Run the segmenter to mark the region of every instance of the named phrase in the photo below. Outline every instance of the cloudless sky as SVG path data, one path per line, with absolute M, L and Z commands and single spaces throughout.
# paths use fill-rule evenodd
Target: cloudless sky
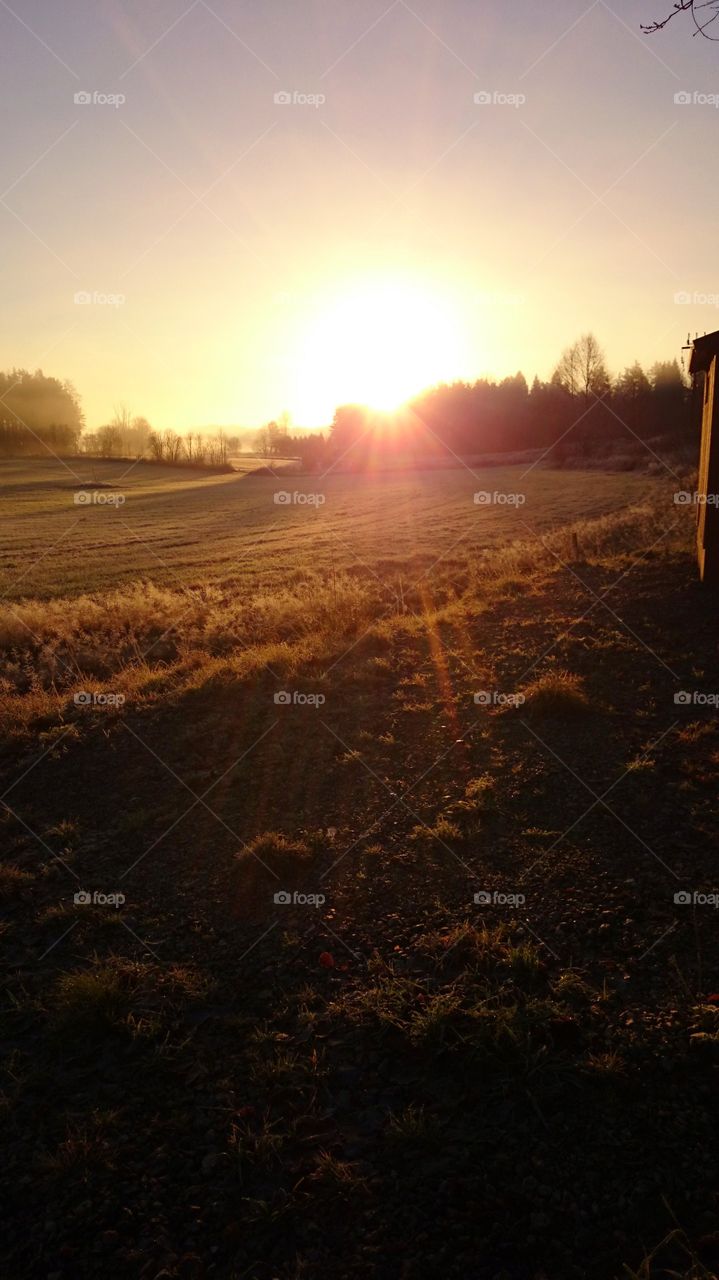
M 588 328 L 598 333 L 613 371 L 632 361 L 678 356 L 687 333 L 719 328 L 716 210 L 719 109 L 708 103 L 675 103 L 676 93 L 719 94 L 719 46 L 693 36 L 689 17 L 678 16 L 662 34 L 642 37 L 638 26 L 669 11 L 672 0 L 505 2 L 498 0 L 268 0 L 263 4 L 220 0 L 0 0 L 2 146 L 0 367 L 38 367 L 76 383 L 91 427 L 106 421 L 121 401 L 159 427 L 222 423 L 255 426 L 287 409 L 301 427 L 327 424 L 338 401 L 394 391 L 411 391 L 439 378 L 549 374 L 563 346 Z M 78 93 L 125 95 L 124 104 L 74 102 Z M 525 96 L 525 103 L 474 103 L 476 93 Z M 323 104 L 275 102 L 277 93 L 325 96 Z

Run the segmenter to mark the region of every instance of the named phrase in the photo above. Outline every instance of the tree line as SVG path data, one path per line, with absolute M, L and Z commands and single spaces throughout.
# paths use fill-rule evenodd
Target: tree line
M 135 416 L 127 406 L 121 404 L 110 423 L 92 432 L 86 432 L 82 438 L 83 451 L 104 458 L 122 457 L 145 458 L 176 465 L 211 466 L 228 466 L 229 455 L 235 451 L 238 442 L 220 427 L 209 433 L 191 430 L 182 435 L 172 429 L 154 430 L 145 417 Z
M 690 388 L 676 360 L 658 361 L 646 372 L 637 360 L 615 377 L 610 376 L 601 346 L 594 335 L 588 332 L 563 351 L 548 382 L 535 377 L 530 388 L 522 372 L 498 381 L 484 378 L 471 382 L 442 383 L 423 392 L 393 414 L 378 413 L 356 403 L 337 408 L 321 464 L 360 469 L 393 459 L 447 462 L 448 457 L 550 449 L 553 460 L 560 461 L 569 453 L 599 456 L 619 451 L 621 440 L 633 446 L 653 439 L 678 444 L 693 438 Z
M 39 454 L 49 449 L 55 452 L 72 453 L 77 451 L 84 423 L 84 419 L 78 395 L 71 383 L 46 376 L 40 370 L 32 371 L 14 368 L 6 372 L 0 371 L 0 456 Z
M 288 458 L 299 458 L 304 468 L 311 471 L 317 470 L 327 458 L 327 442 L 323 432 L 290 433 L 290 415 L 284 412 L 278 420 L 273 420 L 260 429 L 255 438 L 255 448 L 260 456 L 267 459 Z
M 612 378 L 596 335 L 587 332 L 563 351 L 548 382 L 535 377 L 530 388 L 522 371 L 498 381 L 486 378 L 439 384 L 422 392 L 394 413 L 380 413 L 358 403 L 338 406 L 327 435 L 318 432 L 292 433 L 288 413 L 262 427 L 254 441 L 257 452 L 264 458 L 298 457 L 306 470 L 315 471 L 331 466 L 360 470 L 376 464 L 446 463 L 452 457 L 548 449 L 558 463 L 567 452 L 598 456 L 616 451 L 618 440 L 683 442 L 693 437 L 690 388 L 676 360 L 659 361 L 646 371 L 637 361 Z M 1 455 L 85 452 L 96 456 L 145 458 L 176 465 L 229 466 L 229 457 L 240 449 L 240 439 L 218 428 L 202 431 L 153 430 L 148 420 L 121 404 L 111 421 L 93 431 L 83 431 L 84 419 L 78 395 L 70 383 L 36 372 L 14 369 L 0 375 L 0 451 Z
M 218 428 L 207 431 L 189 431 L 183 435 L 173 430 L 155 431 L 145 417 L 136 415 L 124 404 L 117 408 L 111 421 L 92 431 L 84 431 L 85 421 L 79 396 L 70 382 L 47 376 L 40 370 L 13 369 L 0 373 L 0 456 L 29 456 L 50 453 L 68 456 L 84 453 L 105 458 L 121 457 L 146 458 L 162 462 L 213 467 L 229 465 L 229 456 L 239 449 L 239 439 Z

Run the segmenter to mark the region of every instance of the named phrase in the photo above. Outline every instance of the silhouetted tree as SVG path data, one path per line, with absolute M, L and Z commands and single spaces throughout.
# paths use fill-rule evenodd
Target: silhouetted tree
M 651 424 L 651 401 L 652 389 L 651 384 L 640 363 L 636 360 L 631 366 L 627 366 L 616 380 L 614 400 L 615 411 L 629 427 L 640 436 L 644 434 L 647 426 Z
M 617 379 L 617 393 L 623 398 L 633 403 L 649 396 L 651 389 L 651 384 L 640 363 L 636 360 L 631 366 L 627 366 Z
M 279 422 L 274 420 L 270 422 L 260 430 L 255 438 L 255 448 L 262 457 L 276 457 L 288 452 L 289 444 L 289 437 L 287 433 L 287 427 L 290 420 L 288 414 L 283 414 Z
M 206 453 L 208 464 L 215 466 L 223 466 L 227 464 L 228 458 L 228 439 L 226 433 L 222 428 L 218 428 L 215 434 L 208 439 L 206 443 Z
M 649 375 L 653 394 L 653 418 L 657 431 L 680 435 L 690 430 L 689 409 L 691 399 L 688 385 L 675 358 L 674 360 L 656 362 L 649 371 Z
M 121 456 L 133 456 L 139 458 L 146 456 L 149 450 L 152 429 L 146 418 L 133 415 L 130 409 L 124 404 L 116 408 L 111 422 L 98 428 L 97 432 L 87 433 L 83 440 L 84 452 L 106 457 Z
M 322 432 L 309 434 L 288 436 L 288 446 L 290 452 L 299 456 L 303 468 L 307 471 L 316 471 L 322 467 L 326 459 L 326 441 Z
M 202 435 L 199 431 L 196 432 L 188 431 L 185 436 L 184 441 L 184 451 L 188 462 L 202 465 L 206 459 L 206 446 L 205 441 Z
M 46 376 L 39 369 L 32 373 L 23 369 L 15 369 L 0 373 L 0 453 L 6 456 L 10 454 L 40 454 L 44 452 L 67 453 L 77 452 L 84 419 L 78 395 L 71 383 Z
M 594 334 L 586 333 L 563 352 L 553 374 L 553 381 L 569 393 L 572 397 L 580 396 L 586 405 L 594 397 L 600 397 L 606 394 L 610 385 L 603 352 Z
M 183 443 L 182 438 L 175 430 L 167 428 L 163 433 L 163 450 L 165 460 L 170 463 L 176 463 L 181 459 L 183 451 Z
M 339 406 L 336 410 L 332 422 L 330 441 L 333 460 L 343 460 L 347 468 L 362 465 L 368 446 L 367 438 L 371 425 L 371 414 L 366 406 L 353 404 Z
M 107 458 L 121 455 L 122 451 L 122 438 L 118 427 L 113 424 L 110 424 L 99 428 L 96 434 L 97 442 L 97 451 L 100 456 Z

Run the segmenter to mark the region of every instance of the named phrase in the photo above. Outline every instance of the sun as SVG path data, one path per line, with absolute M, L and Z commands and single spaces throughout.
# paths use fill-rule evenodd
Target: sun
M 307 330 L 303 340 L 297 369 L 298 401 L 303 407 L 304 415 L 332 410 L 339 404 L 357 402 L 379 410 L 392 410 L 429 385 L 459 375 L 463 340 L 455 306 L 441 291 L 411 280 L 386 278 L 356 283 L 326 299 L 307 322 Z

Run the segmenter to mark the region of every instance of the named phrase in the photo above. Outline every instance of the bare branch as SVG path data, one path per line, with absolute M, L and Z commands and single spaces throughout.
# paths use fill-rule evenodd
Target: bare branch
M 719 34 L 709 34 L 708 29 L 719 16 L 719 0 L 675 0 L 672 11 L 664 19 L 641 25 L 641 30 L 646 34 L 652 34 L 665 28 L 671 20 L 679 14 L 685 12 L 690 12 L 695 29 L 693 35 L 700 35 L 709 40 L 719 40 Z

